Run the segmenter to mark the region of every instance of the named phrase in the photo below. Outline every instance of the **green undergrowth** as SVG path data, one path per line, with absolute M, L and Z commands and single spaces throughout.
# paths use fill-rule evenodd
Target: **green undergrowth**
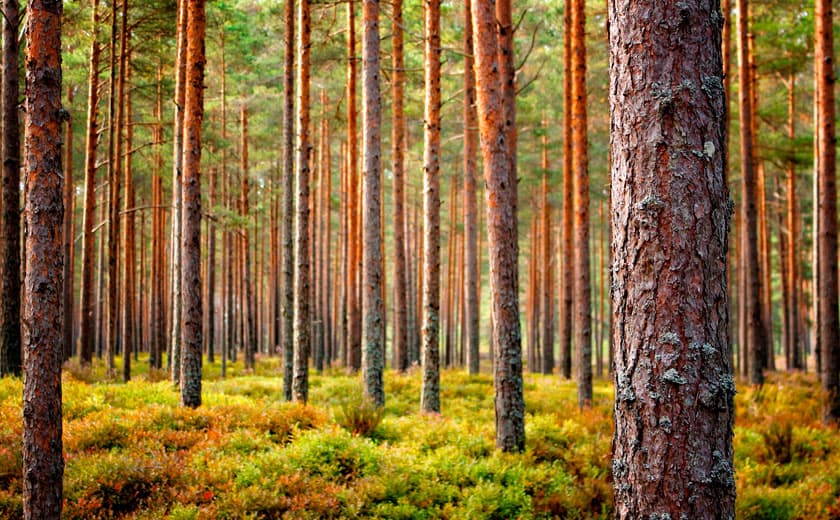
M 554 377 L 526 374 L 527 446 L 525 453 L 512 455 L 495 451 L 492 380 L 491 375 L 468 376 L 452 370 L 442 374 L 442 415 L 419 414 L 420 373 L 386 373 L 386 405 L 383 411 L 371 406 L 359 396 L 359 379 L 337 370 L 311 378 L 310 406 L 284 403 L 277 360 L 261 360 L 255 374 L 245 374 L 238 363 L 231 366 L 226 379 L 220 379 L 218 362 L 205 367 L 204 405 L 196 410 L 179 408 L 177 393 L 161 373 L 149 373 L 140 362 L 135 380 L 129 383 L 89 383 L 106 376 L 101 366 L 83 370 L 69 365 L 64 377 L 65 519 L 131 518 L 144 519 L 265 518 L 499 518 L 610 518 L 611 512 L 610 462 L 612 391 L 606 380 L 596 383 L 593 409 L 577 409 L 575 385 Z M 743 388 L 738 395 L 735 440 L 739 519 L 840 519 L 840 435 L 821 424 L 816 379 L 800 375 L 773 376 L 760 392 Z M 0 519 L 21 516 L 21 381 L 7 378 L 0 382 Z

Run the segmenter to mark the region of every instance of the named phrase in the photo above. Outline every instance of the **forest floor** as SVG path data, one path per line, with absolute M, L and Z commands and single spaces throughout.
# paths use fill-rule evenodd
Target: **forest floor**
M 64 375 L 65 519 L 126 518 L 152 519 L 241 518 L 610 518 L 611 510 L 610 462 L 612 390 L 607 381 L 597 381 L 593 409 L 578 410 L 574 384 L 555 377 L 529 374 L 525 376 L 527 449 L 522 455 L 495 452 L 492 379 L 489 373 L 471 377 L 455 370 L 442 373 L 442 416 L 419 414 L 420 373 L 386 373 L 386 408 L 381 413 L 365 405 L 359 395 L 359 379 L 336 371 L 311 377 L 310 406 L 283 403 L 278 360 L 260 359 L 256 374 L 244 375 L 239 363 L 230 367 L 228 379 L 219 378 L 219 364 L 205 365 L 204 405 L 196 410 L 179 408 L 177 393 L 160 372 L 149 374 L 142 359 L 135 366 L 139 373 L 132 383 L 90 383 L 104 378 L 103 366 L 85 370 L 69 365 Z M 772 375 L 760 393 L 741 386 L 736 399 L 735 457 L 738 519 L 840 519 L 840 433 L 821 425 L 816 377 L 800 375 Z M 21 516 L 21 380 L 0 380 L 0 519 Z

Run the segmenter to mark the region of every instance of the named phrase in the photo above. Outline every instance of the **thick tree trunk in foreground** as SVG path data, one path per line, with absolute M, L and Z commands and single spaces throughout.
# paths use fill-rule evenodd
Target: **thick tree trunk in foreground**
M 294 250 L 293 246 L 294 232 L 294 170 L 295 166 L 294 149 L 295 130 L 294 125 L 294 91 L 295 17 L 294 2 L 289 1 L 285 3 L 284 81 L 283 169 L 282 176 L 283 193 L 282 212 L 282 270 L 283 274 L 282 315 L 283 391 L 285 400 L 290 401 L 292 397 L 293 359 L 294 345 L 293 339 L 294 321 L 293 317 L 294 293 Z
M 613 133 L 612 146 L 613 284 L 616 400 L 613 468 L 616 519 L 663 518 L 721 519 L 734 517 L 735 488 L 732 445 L 735 387 L 729 372 L 727 349 L 728 315 L 726 284 L 726 259 L 730 206 L 724 175 L 725 149 L 725 111 L 717 2 L 702 0 L 676 4 L 645 0 L 634 4 L 610 1 L 610 95 Z M 663 21 L 652 26 L 647 19 Z
M 425 94 L 424 131 L 424 225 L 422 343 L 423 383 L 421 393 L 421 410 L 428 412 L 440 412 L 439 334 L 440 330 L 440 110 L 441 106 L 440 67 L 441 44 L 440 35 L 440 0 L 424 0 L 425 29 L 426 33 L 424 59 Z
M 57 0 L 29 0 L 26 30 L 28 41 L 26 56 L 26 112 L 24 149 L 26 184 L 26 249 L 28 253 L 23 302 L 23 344 L 26 352 L 23 400 L 23 513 L 26 520 L 56 519 L 61 517 L 64 461 L 62 451 L 61 368 L 63 358 L 61 297 L 62 293 L 62 222 L 63 218 L 61 152 L 63 110 L 61 104 L 61 26 L 62 2 Z
M 513 164 L 511 153 L 515 152 L 508 140 L 515 122 L 505 117 L 511 112 L 504 106 L 508 100 L 504 97 L 503 80 L 498 62 L 499 54 L 495 13 L 491 0 L 476 0 L 473 5 L 472 21 L 475 47 L 478 118 L 487 194 L 487 217 L 490 260 L 494 349 L 496 440 L 496 446 L 505 451 L 522 451 L 525 442 L 521 344 L 519 315 L 517 259 L 518 255 L 515 178 L 510 175 Z M 511 26 L 500 28 L 509 31 Z M 509 11 L 509 1 L 505 7 Z
M 310 32 L 311 28 L 309 0 L 299 0 L 298 11 L 298 24 L 299 34 L 297 44 L 298 68 L 297 87 L 298 98 L 297 109 L 297 187 L 297 218 L 295 236 L 295 255 L 296 267 L 294 285 L 294 356 L 293 395 L 294 400 L 304 403 L 308 401 L 308 367 L 311 338 L 310 336 L 311 322 L 309 301 L 310 297 L 309 232 L 309 193 L 310 171 L 309 157 L 310 147 L 309 141 L 310 99 Z
M 833 29 L 833 12 L 831 0 L 817 0 L 815 13 L 816 25 L 815 61 L 818 86 L 817 110 L 818 190 L 818 209 L 819 231 L 817 239 L 819 245 L 818 272 L 820 300 L 819 319 L 818 323 L 820 348 L 823 358 L 823 389 L 830 395 L 825 414 L 827 421 L 840 422 L 840 322 L 838 318 L 838 262 L 836 160 Z
M 99 0 L 92 0 L 92 14 L 91 47 L 89 64 L 85 161 L 85 188 L 83 217 L 82 266 L 80 306 L 81 311 L 80 322 L 79 359 L 82 364 L 90 364 L 94 352 L 96 333 L 96 303 L 94 285 L 94 261 L 95 257 L 94 226 L 96 203 L 95 195 L 96 183 L 96 153 L 98 141 L 98 128 L 97 109 L 99 98 L 98 86 L 99 76 L 100 46 L 98 40 L 99 14 L 98 10 Z
M 182 296 L 181 350 L 180 381 L 182 406 L 196 407 L 201 405 L 202 300 L 201 267 L 201 196 L 200 189 L 201 135 L 203 118 L 206 16 L 205 18 L 205 0 L 180 0 L 188 3 L 186 11 L 186 49 L 185 64 L 183 140 L 183 218 L 181 254 Z
M 379 0 L 363 0 L 363 88 L 362 109 L 364 114 L 363 143 L 364 154 L 363 215 L 364 248 L 363 269 L 363 324 L 364 328 L 363 377 L 365 392 L 377 406 L 383 406 L 385 401 L 383 375 L 385 366 L 384 321 L 382 240 L 381 213 L 381 110 L 379 40 Z

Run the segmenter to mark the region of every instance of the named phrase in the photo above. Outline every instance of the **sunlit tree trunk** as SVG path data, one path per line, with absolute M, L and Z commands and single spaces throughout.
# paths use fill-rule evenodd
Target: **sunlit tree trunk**
M 675 3 L 642 0 L 632 3 L 610 1 L 610 79 L 612 178 L 613 281 L 616 395 L 612 469 L 616 519 L 667 518 L 715 519 L 734 518 L 735 487 L 733 460 L 734 381 L 729 373 L 727 349 L 728 320 L 726 261 L 730 206 L 724 175 L 725 147 L 725 103 L 722 75 L 718 4 L 704 0 Z
M 61 151 L 63 109 L 61 103 L 61 30 L 62 2 L 54 0 L 28 0 L 26 31 L 27 36 L 25 105 L 24 172 L 27 188 L 25 198 L 25 248 L 28 256 L 23 291 L 23 345 L 25 352 L 23 407 L 23 517 L 27 520 L 61 518 L 64 462 L 62 452 L 61 368 L 63 359 L 61 294 L 62 280 L 62 225 L 63 221 Z M 7 16 L 10 2 L 5 2 Z
M 581 407 L 590 406 L 592 397 L 591 336 L 591 302 L 589 240 L 589 193 L 586 71 L 585 20 L 585 0 L 572 0 L 572 114 L 574 234 L 574 253 L 573 264 L 574 280 L 573 315 L 574 321 L 573 330 L 577 364 L 578 401 Z
M 185 85 L 183 135 L 183 219 L 181 259 L 181 267 L 183 295 L 181 334 L 181 405 L 195 408 L 201 404 L 202 293 L 201 272 L 201 209 L 200 177 L 205 55 L 205 33 L 206 29 L 205 0 L 180 0 L 188 3 L 186 11 L 186 28 Z
M 181 252 L 182 238 L 183 197 L 182 192 L 183 184 L 182 180 L 184 121 L 185 85 L 187 64 L 187 39 L 188 7 L 191 0 L 179 0 L 178 28 L 176 32 L 177 42 L 175 69 L 175 110 L 173 128 L 173 181 L 171 231 L 172 235 L 170 255 L 171 259 L 171 300 L 170 365 L 172 382 L 178 385 L 181 372 L 180 366 L 181 358 L 181 345 L 183 322 L 181 314 L 183 300 L 181 283 L 182 279 L 183 260 Z
M 819 222 L 819 233 L 816 238 L 819 245 L 818 271 L 820 300 L 819 320 L 818 324 L 820 348 L 823 358 L 822 388 L 829 394 L 829 400 L 825 414 L 826 420 L 833 422 L 840 420 L 840 322 L 838 318 L 838 282 L 836 157 L 833 30 L 833 9 L 831 0 L 817 0 L 815 13 L 816 27 L 815 32 L 816 42 L 815 46 L 816 76 L 818 84 L 817 112 L 818 188 L 818 201 L 817 218 Z
M 117 138 L 121 140 L 121 133 L 125 131 L 125 155 L 123 159 L 120 145 L 114 159 L 124 161 L 125 183 L 126 190 L 124 210 L 125 216 L 124 260 L 124 303 L 122 324 L 123 368 L 123 381 L 131 380 L 131 356 L 137 345 L 135 332 L 136 308 L 136 249 L 135 245 L 136 225 L 136 217 L 135 213 L 136 197 L 131 160 L 132 156 L 133 135 L 131 94 L 125 90 L 130 78 L 130 65 L 128 45 L 128 0 L 123 0 L 122 13 L 120 67 L 121 73 L 119 91 L 120 102 L 124 105 L 123 116 Z
M 524 407 L 522 373 L 521 336 L 519 317 L 518 284 L 518 249 L 515 178 L 511 174 L 514 165 L 511 155 L 515 150 L 509 140 L 516 121 L 506 118 L 514 112 L 504 105 L 513 101 L 505 96 L 504 82 L 508 80 L 498 63 L 501 55 L 498 33 L 512 30 L 512 26 L 504 23 L 510 16 L 498 17 L 501 25 L 497 28 L 498 4 L 496 11 L 491 0 L 476 0 L 473 5 L 472 18 L 476 61 L 477 107 L 485 181 L 487 188 L 487 220 L 489 239 L 493 338 L 495 358 L 495 395 L 496 447 L 505 451 L 520 451 L 524 449 Z M 501 10 L 510 15 L 510 2 L 502 0 Z M 507 47 L 503 52 L 512 53 L 512 47 Z
M 356 100 L 357 59 L 356 55 L 355 2 L 351 0 L 348 3 L 348 58 L 347 103 L 348 163 L 348 239 L 347 306 L 347 330 L 346 335 L 348 355 L 348 368 L 354 371 L 361 369 L 361 314 L 358 282 L 361 259 L 358 255 L 361 237 L 359 204 L 358 151 Z
M 106 342 L 106 366 L 109 377 L 115 372 L 114 359 L 119 339 L 119 273 L 120 207 L 120 195 L 122 179 L 119 156 L 121 148 L 119 127 L 122 123 L 122 112 L 124 107 L 119 84 L 125 84 L 117 79 L 123 73 L 117 69 L 118 39 L 118 16 L 117 1 L 111 0 L 111 23 L 109 63 L 108 152 L 107 172 L 108 178 L 108 222 L 108 334 Z
M 574 278 L 573 262 L 574 258 L 574 201 L 572 123 L 572 80 L 573 76 L 572 65 L 572 0 L 568 1 L 564 10 L 564 49 L 563 150 L 563 203 L 561 265 L 563 276 L 561 283 L 559 329 L 560 357 L 560 375 L 567 379 L 572 378 L 572 317 Z

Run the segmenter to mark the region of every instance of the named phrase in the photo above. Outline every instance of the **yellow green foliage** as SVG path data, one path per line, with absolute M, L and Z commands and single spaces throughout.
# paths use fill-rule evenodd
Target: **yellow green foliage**
M 452 371 L 442 374 L 442 415 L 419 414 L 420 374 L 386 374 L 386 408 L 376 409 L 360 397 L 360 380 L 338 371 L 312 376 L 311 407 L 282 402 L 282 383 L 275 360 L 263 360 L 256 374 L 220 379 L 217 365 L 207 366 L 203 408 L 196 410 L 179 408 L 177 391 L 157 374 L 143 373 L 132 383 L 91 383 L 104 376 L 100 367 L 67 369 L 64 383 L 65 517 L 69 519 L 354 518 L 412 519 L 607 518 L 611 517 L 610 448 L 612 437 L 612 389 L 605 380 L 596 384 L 593 409 L 578 410 L 574 385 L 555 377 L 526 374 L 527 450 L 522 454 L 500 454 L 494 448 L 492 378 L 488 375 L 470 376 Z M 736 400 L 735 457 L 739 519 L 840 519 L 840 435 L 820 422 L 820 398 L 815 377 L 779 374 L 759 391 L 741 388 Z M 21 381 L 13 379 L 0 380 L 0 519 L 21 517 Z M 236 364 L 229 373 L 242 374 Z

